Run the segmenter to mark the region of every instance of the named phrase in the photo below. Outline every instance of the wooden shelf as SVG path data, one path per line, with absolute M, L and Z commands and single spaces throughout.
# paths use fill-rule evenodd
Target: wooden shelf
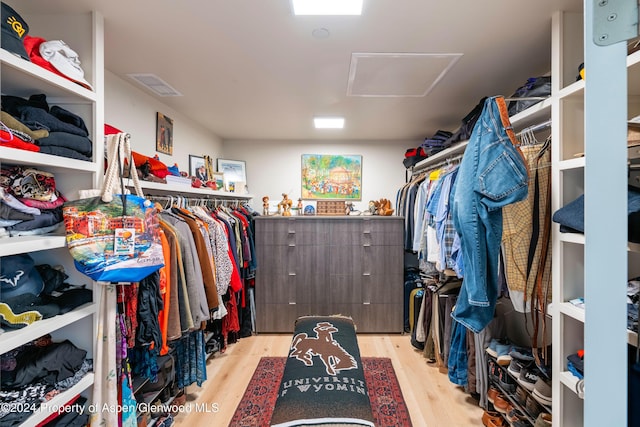
M 0 239 L 0 256 L 3 256 L 53 249 L 66 247 L 66 238 L 64 235 L 54 234 L 48 235 L 23 236 Z
M 584 156 L 582 157 L 578 157 L 571 159 L 560 161 L 558 165 L 558 169 L 561 170 L 569 170 L 584 169 L 585 165 L 585 158 Z
M 569 302 L 565 302 L 558 305 L 558 311 L 563 314 L 571 317 L 579 321 L 579 322 L 584 323 L 585 319 L 585 309 L 577 307 Z
M 173 184 L 169 184 L 143 181 L 141 179 L 140 183 L 143 190 L 150 190 L 149 194 L 155 194 L 171 196 L 190 195 L 195 195 L 208 196 L 205 198 L 219 198 L 230 199 L 249 200 L 253 198 L 254 196 L 250 194 L 244 194 L 221 191 L 216 191 L 209 189 L 196 188 Z M 133 183 L 130 179 L 126 185 L 131 188 L 133 188 Z
M 563 242 L 579 244 L 584 245 L 585 243 L 585 238 L 584 234 L 576 233 L 560 233 L 559 236 L 559 240 Z
M 69 80 L 31 62 L 25 60 L 3 49 L 0 49 L 0 57 L 2 81 L 3 88 L 6 87 L 12 89 L 7 94 L 27 98 L 35 93 L 46 93 L 48 98 L 67 99 L 73 98 L 75 102 L 93 103 L 97 101 L 97 96 L 95 92 L 89 90 L 84 87 Z
M 558 96 L 560 99 L 565 98 L 573 98 L 584 97 L 585 80 L 579 80 L 564 88 L 559 91 Z
M 562 371 L 559 375 L 559 381 L 563 384 L 570 390 L 578 396 L 577 386 L 579 379 L 569 371 Z
M 0 347 L 3 353 L 11 350 L 70 324 L 85 318 L 94 314 L 97 308 L 95 303 L 88 303 L 68 313 L 41 320 L 23 328 L 15 330 L 8 330 L 6 328 L 4 333 L 0 335 Z
M 10 164 L 40 167 L 45 170 L 52 173 L 67 173 L 76 171 L 87 172 L 98 172 L 98 164 L 90 162 L 42 153 L 4 147 L 0 147 L 0 158 L 3 165 Z
M 42 422 L 64 405 L 69 402 L 77 395 L 89 389 L 94 383 L 94 372 L 89 372 L 76 384 L 69 389 L 57 395 L 49 401 L 42 403 L 40 408 L 30 417 L 20 426 L 34 426 Z

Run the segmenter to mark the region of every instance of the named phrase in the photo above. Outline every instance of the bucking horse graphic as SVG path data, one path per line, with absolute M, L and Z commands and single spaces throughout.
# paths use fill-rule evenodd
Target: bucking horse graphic
M 320 322 L 312 329 L 316 333 L 316 337 L 310 337 L 304 332 L 295 335 L 292 342 L 290 357 L 295 357 L 307 366 L 313 366 L 313 356 L 318 356 L 324 364 L 329 375 L 336 375 L 339 371 L 344 370 L 357 369 L 358 365 L 354 357 L 347 352 L 338 342 L 333 339 L 333 333 L 339 331 L 334 325 L 328 322 Z

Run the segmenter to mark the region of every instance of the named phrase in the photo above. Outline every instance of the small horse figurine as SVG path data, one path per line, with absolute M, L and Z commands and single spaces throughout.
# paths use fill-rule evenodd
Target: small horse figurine
M 291 216 L 291 209 L 293 201 L 289 199 L 287 194 L 283 193 L 282 194 L 283 198 L 282 200 L 278 205 L 278 213 L 281 213 L 283 217 L 284 216 Z

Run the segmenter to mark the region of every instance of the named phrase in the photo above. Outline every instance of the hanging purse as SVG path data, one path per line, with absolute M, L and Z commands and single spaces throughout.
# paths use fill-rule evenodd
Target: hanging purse
M 82 273 L 97 281 L 114 282 L 137 282 L 162 267 L 164 261 L 158 223 L 157 212 L 150 202 L 144 198 L 133 162 L 131 162 L 133 183 L 137 195 L 126 194 L 122 173 L 122 158 L 131 157 L 129 134 L 120 133 L 106 137 L 110 158 L 101 195 L 68 202 L 63 207 L 67 246 L 74 260 L 76 268 Z M 119 195 L 112 194 L 120 178 Z

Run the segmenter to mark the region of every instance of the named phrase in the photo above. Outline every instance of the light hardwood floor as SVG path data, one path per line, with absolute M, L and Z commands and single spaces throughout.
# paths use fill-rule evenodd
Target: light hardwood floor
M 447 375 L 439 371 L 435 365 L 427 364 L 421 353 L 414 350 L 410 343 L 410 335 L 384 335 L 362 334 L 357 337 L 362 357 L 387 357 L 391 359 L 403 393 L 414 427 L 457 427 L 482 426 L 481 418 L 483 411 L 469 395 L 449 381 Z M 186 427 L 223 427 L 228 425 L 251 377 L 261 357 L 266 356 L 287 356 L 292 335 L 261 334 L 241 339 L 239 342 L 229 345 L 225 354 L 217 354 L 210 358 L 207 364 L 207 380 L 202 387 L 190 386 L 187 390 L 187 407 L 193 408 L 190 413 L 184 412 L 177 415 L 174 425 Z M 207 403 L 208 412 L 204 412 L 196 403 Z

